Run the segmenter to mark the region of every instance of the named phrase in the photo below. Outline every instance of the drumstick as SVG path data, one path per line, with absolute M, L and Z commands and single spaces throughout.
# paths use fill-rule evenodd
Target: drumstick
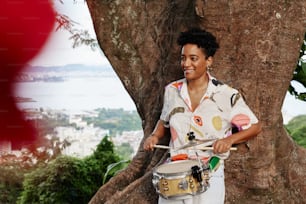
M 166 149 L 170 149 L 170 147 L 169 146 L 161 145 L 154 145 L 154 148 Z
M 170 149 L 170 147 L 169 146 L 161 145 L 154 145 L 154 148 L 166 149 Z M 213 150 L 213 147 L 202 147 L 200 148 L 196 148 L 196 150 Z M 232 151 L 236 151 L 237 149 L 237 147 L 231 147 L 230 150 Z
M 195 150 L 213 150 L 213 147 L 202 147 L 200 148 L 195 148 Z M 237 147 L 231 147 L 230 150 L 232 151 L 236 151 L 237 149 Z

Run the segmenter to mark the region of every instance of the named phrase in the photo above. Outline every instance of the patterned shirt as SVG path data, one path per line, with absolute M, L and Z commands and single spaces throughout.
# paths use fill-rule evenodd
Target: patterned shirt
M 247 105 L 242 97 L 237 90 L 232 88 L 227 85 L 223 84 L 210 75 L 208 73 L 209 80 L 207 89 L 198 106 L 195 110 L 192 110 L 191 101 L 188 93 L 187 82 L 185 78 L 173 82 L 167 85 L 165 89 L 163 109 L 160 118 L 164 123 L 166 128 L 170 128 L 171 138 L 169 146 L 171 147 L 171 156 L 183 153 L 193 157 L 197 154 L 202 157 L 209 157 L 213 154 L 211 150 L 206 151 L 198 150 L 191 148 L 178 151 L 174 149 L 180 147 L 183 145 L 188 144 L 188 133 L 193 132 L 196 139 L 220 139 L 231 135 L 234 126 L 240 130 L 249 128 L 253 124 L 258 122 L 257 118 Z M 225 159 L 229 156 L 229 152 L 218 155 L 220 158 Z

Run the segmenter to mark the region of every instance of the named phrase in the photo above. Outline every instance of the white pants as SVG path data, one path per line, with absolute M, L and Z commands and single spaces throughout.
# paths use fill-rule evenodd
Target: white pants
M 198 195 L 192 196 L 190 196 L 190 198 L 180 200 L 176 199 L 165 199 L 160 196 L 159 195 L 159 199 L 158 203 L 161 204 L 224 204 L 225 194 L 224 173 L 224 166 L 222 163 L 217 170 L 217 171 L 211 174 L 211 177 L 209 181 L 210 187 L 204 192 Z

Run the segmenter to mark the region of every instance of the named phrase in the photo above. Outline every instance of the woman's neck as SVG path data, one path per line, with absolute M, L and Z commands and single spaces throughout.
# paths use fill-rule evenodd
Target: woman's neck
M 188 90 L 191 91 L 197 91 L 195 92 L 206 90 L 207 86 L 208 86 L 208 82 L 209 78 L 207 74 L 205 75 L 204 76 L 200 78 L 195 80 L 191 80 L 187 81 L 188 86 Z
M 197 79 L 198 80 L 191 80 L 187 81 L 187 85 L 188 93 L 190 98 L 191 106 L 191 110 L 193 111 L 198 107 L 201 102 L 201 100 L 205 94 L 207 90 L 208 84 L 208 79 L 209 79 L 207 75 L 205 75 L 205 77 Z

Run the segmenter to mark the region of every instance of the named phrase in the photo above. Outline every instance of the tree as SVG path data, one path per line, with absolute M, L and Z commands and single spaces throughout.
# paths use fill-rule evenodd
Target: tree
M 1 162 L 0 171 L 1 172 L 0 177 L 0 203 L 16 203 L 16 201 L 19 195 L 22 190 L 22 181 L 24 178 L 24 174 L 29 172 L 30 170 L 26 167 L 28 166 L 20 165 L 21 162 L 16 161 L 17 159 L 15 155 L 2 155 L 0 158 Z
M 179 32 L 191 26 L 200 26 L 215 34 L 221 46 L 215 57 L 213 75 L 241 91 L 249 105 L 263 123 L 263 131 L 259 136 L 245 144 L 241 144 L 226 162 L 226 203 L 302 203 L 306 198 L 304 178 L 306 163 L 305 150 L 294 143 L 287 134 L 283 126 L 281 111 L 282 104 L 292 76 L 305 30 L 305 0 L 287 1 L 283 0 L 270 2 L 262 0 L 255 1 L 247 0 L 224 1 L 182 0 L 166 1 L 168 0 L 154 1 L 147 0 L 129 1 L 87 0 L 99 45 L 108 59 L 134 101 L 143 123 L 144 140 L 153 129 L 161 111 L 163 91 L 164 86 L 171 81 L 183 77 L 178 67 L 179 55 L 179 47 L 174 43 Z M 165 159 L 165 152 L 159 149 L 152 153 L 143 151 L 141 144 L 138 151 L 128 167 L 100 188 L 90 203 L 156 203 L 157 196 L 151 182 L 153 168 Z M 166 139 L 161 143 L 166 144 Z
M 86 179 L 86 167 L 82 161 L 82 160 L 75 158 L 66 156 L 62 156 L 57 158 L 48 165 L 37 169 L 27 175 L 24 181 L 24 190 L 20 199 L 19 203 L 85 203 L 88 198 L 89 191 L 91 190 Z
M 108 139 L 108 137 L 104 137 L 97 147 L 93 154 L 88 157 L 83 159 L 67 156 L 60 156 L 58 157 L 47 165 L 43 165 L 26 175 L 23 186 L 23 191 L 19 199 L 18 203 L 77 203 L 82 204 L 87 203 L 100 186 L 102 185 L 104 176 L 107 172 L 109 165 L 119 161 L 119 157 L 114 152 L 114 146 Z M 109 173 L 106 178 L 106 181 L 115 173 Z

